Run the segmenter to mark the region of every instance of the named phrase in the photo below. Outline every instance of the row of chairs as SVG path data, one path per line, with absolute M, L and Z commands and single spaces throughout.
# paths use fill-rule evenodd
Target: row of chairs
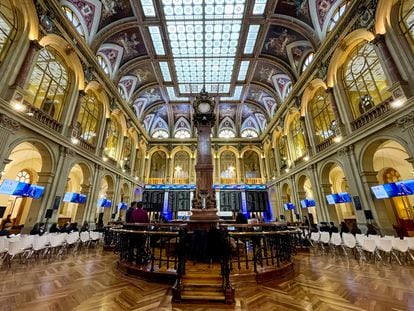
M 53 256 L 58 257 L 63 255 L 65 251 L 68 253 L 71 247 L 74 254 L 78 251 L 79 246 L 85 246 L 87 249 L 91 244 L 98 245 L 102 238 L 102 232 L 86 231 L 84 232 L 58 233 L 52 233 L 41 235 L 18 235 L 7 238 L 8 237 L 0 237 L 0 265 L 6 262 L 10 269 L 12 261 L 16 258 L 19 258 L 21 262 L 27 261 L 32 257 L 39 258 L 41 257 L 51 259 Z
M 383 255 L 387 256 L 390 263 L 393 257 L 401 266 L 403 259 L 406 263 L 410 260 L 414 263 L 414 237 L 406 237 L 403 239 L 391 236 L 386 236 L 382 237 L 377 235 L 371 235 L 367 236 L 362 234 L 358 234 L 354 235 L 350 233 L 343 233 L 341 238 L 340 233 L 333 233 L 330 236 L 329 232 L 312 232 L 310 235 L 311 244 L 323 252 L 331 250 L 336 255 L 336 249 L 341 248 L 346 256 L 348 256 L 348 250 L 353 250 L 355 257 L 358 253 L 360 261 L 367 261 L 367 254 L 375 260 L 377 259 L 384 263 Z

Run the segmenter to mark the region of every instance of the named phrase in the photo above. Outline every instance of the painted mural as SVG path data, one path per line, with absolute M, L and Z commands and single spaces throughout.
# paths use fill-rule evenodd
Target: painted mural
M 275 74 L 279 74 L 283 72 L 277 67 L 267 62 L 259 61 L 256 66 L 253 78 L 254 81 L 257 81 L 266 84 L 269 88 L 273 88 L 273 85 L 272 78 Z
M 102 4 L 102 9 L 101 18 L 99 26 L 100 29 L 110 24 L 111 23 L 124 18 L 134 16 L 132 8 L 129 0 L 99 0 Z
M 279 0 L 277 3 L 276 9 L 275 10 L 275 14 L 281 14 L 293 17 L 298 19 L 311 26 L 312 26 L 312 22 L 309 9 L 309 1 L 307 0 Z

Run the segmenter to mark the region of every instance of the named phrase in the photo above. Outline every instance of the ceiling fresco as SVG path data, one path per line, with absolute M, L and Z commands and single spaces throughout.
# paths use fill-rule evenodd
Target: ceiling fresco
M 332 28 L 344 12 L 348 1 L 344 0 L 279 0 L 257 1 L 237 0 L 189 0 L 183 1 L 157 0 L 60 0 L 67 16 L 98 58 L 98 63 L 117 87 L 122 98 L 131 108 L 149 135 L 158 129 L 166 130 L 169 138 L 174 137 L 174 131 L 188 127 L 192 136 L 192 101 L 203 85 L 217 99 L 217 129 L 224 127 L 232 129 L 239 138 L 244 128 L 252 128 L 260 135 L 275 116 L 278 108 L 291 99 L 290 93 L 296 81 L 302 73 L 304 60 L 321 45 L 326 34 Z

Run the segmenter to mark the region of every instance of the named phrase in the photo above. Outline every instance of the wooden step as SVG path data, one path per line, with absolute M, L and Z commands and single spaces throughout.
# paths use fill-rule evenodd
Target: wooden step
M 184 284 L 183 285 L 183 290 L 188 292 L 190 291 L 201 292 L 199 291 L 206 292 L 222 292 L 224 291 L 222 286 L 213 284 L 211 285 L 206 285 L 190 283 L 186 283 Z
M 219 292 L 199 291 L 188 291 L 184 289 L 181 293 L 181 299 L 183 300 L 204 301 L 225 301 L 225 296 L 224 292 Z

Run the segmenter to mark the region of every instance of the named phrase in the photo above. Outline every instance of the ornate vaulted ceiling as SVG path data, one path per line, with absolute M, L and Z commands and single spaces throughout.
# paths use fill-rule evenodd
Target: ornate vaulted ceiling
M 137 117 L 150 136 L 161 138 L 181 138 L 194 137 L 191 101 L 204 84 L 216 101 L 217 123 L 213 134 L 215 138 L 220 136 L 251 137 L 260 136 L 288 95 L 294 84 L 329 31 L 335 24 L 339 14 L 345 10 L 346 1 L 342 0 L 130 0 L 62 0 L 61 4 L 69 18 L 97 56 L 99 62 L 112 81 L 116 84 L 121 95 L 134 111 Z

